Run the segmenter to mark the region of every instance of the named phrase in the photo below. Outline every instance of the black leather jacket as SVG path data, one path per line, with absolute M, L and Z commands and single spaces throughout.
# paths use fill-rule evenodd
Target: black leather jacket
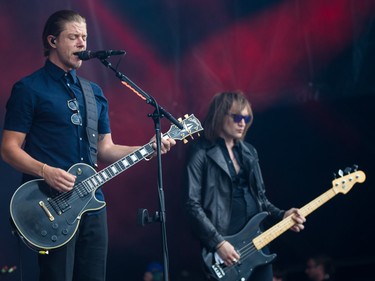
M 193 230 L 205 247 L 212 251 L 224 238 L 221 233 L 225 233 L 230 221 L 231 211 L 232 183 L 229 170 L 222 152 L 218 144 L 212 144 L 202 138 L 193 144 L 192 150 L 189 154 L 189 160 L 187 164 L 187 193 L 186 208 Z M 257 152 L 255 148 L 248 143 L 240 141 L 243 163 L 246 170 L 251 171 L 249 174 L 249 181 L 252 187 L 251 191 L 261 211 L 267 211 L 274 218 L 278 220 L 282 219 L 285 211 L 279 209 L 269 202 L 265 194 L 265 189 L 259 165 Z

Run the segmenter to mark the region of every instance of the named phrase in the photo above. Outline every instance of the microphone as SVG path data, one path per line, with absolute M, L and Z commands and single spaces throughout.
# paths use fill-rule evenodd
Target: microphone
M 79 58 L 80 59 L 84 61 L 94 58 L 103 59 L 105 59 L 111 56 L 118 55 L 122 55 L 127 53 L 123 50 L 107 50 L 95 51 L 85 50 L 87 51 L 83 51 L 74 53 L 74 55 L 78 56 Z

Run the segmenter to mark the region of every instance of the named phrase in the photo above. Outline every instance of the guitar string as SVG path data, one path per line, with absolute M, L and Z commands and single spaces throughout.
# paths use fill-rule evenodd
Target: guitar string
M 127 155 L 111 165 L 89 177 L 83 181 L 78 184 L 74 186 L 72 190 L 58 195 L 51 199 L 57 206 L 60 210 L 61 203 L 69 199 L 70 201 L 78 199 L 81 197 L 78 193 L 82 187 L 84 188 L 88 185 L 90 190 L 85 189 L 89 193 L 102 185 L 117 175 L 125 170 L 126 166 L 122 167 L 121 162 L 125 159 L 133 155 L 137 158 L 136 161 L 131 161 L 134 163 L 129 166 L 131 166 L 148 156 L 152 154 L 153 150 L 151 151 L 148 149 L 153 142 L 149 142 L 131 154 Z M 120 172 L 114 172 L 113 176 L 111 171 L 110 169 L 115 166 L 120 166 Z M 141 159 L 136 154 L 136 152 L 140 152 L 144 148 L 147 152 L 144 156 L 141 152 Z M 91 180 L 98 176 L 104 181 L 96 184 L 97 179 L 94 181 Z M 107 170 L 111 177 L 106 178 L 102 175 Z M 83 183 L 91 183 L 96 188 L 91 190 L 90 184 L 86 185 Z M 169 136 L 167 137 L 172 137 L 169 132 L 162 135 L 162 137 Z M 189 135 L 192 135 L 192 132 L 189 132 Z M 50 206 L 53 203 L 49 202 Z
M 133 155 L 137 158 L 136 161 L 132 161 L 133 163 L 131 166 L 148 156 L 152 154 L 147 147 L 148 146 L 150 147 L 152 142 L 150 142 L 145 145 L 131 154 L 128 155 L 122 158 L 118 161 L 91 176 L 87 178 L 83 181 L 74 186 L 72 190 L 58 195 L 53 198 L 51 198 L 56 204 L 59 209 L 61 209 L 61 203 L 68 201 L 72 201 L 76 200 L 80 198 L 79 192 L 82 188 L 86 189 L 87 194 L 91 193 L 96 188 L 102 185 L 117 175 L 125 170 L 126 166 L 122 167 L 121 164 L 122 160 L 129 157 Z M 100 176 L 104 183 L 97 184 L 93 183 L 92 179 L 96 176 Z M 136 153 L 143 149 L 146 149 L 147 153 L 139 158 Z M 89 186 L 90 190 L 87 190 L 84 183 L 88 183 L 90 181 L 95 188 L 91 190 L 91 189 L 90 184 L 86 184 Z M 117 172 L 110 171 L 115 165 L 117 169 Z M 107 179 L 101 174 L 111 175 Z M 117 168 L 120 166 L 120 169 Z M 97 179 L 94 180 L 97 181 Z
M 122 172 L 127 169 L 123 169 L 120 165 L 120 172 L 113 175 L 111 172 L 108 173 L 112 176 L 107 179 L 101 175 L 106 171 L 110 171 L 113 166 L 118 165 L 125 159 L 133 155 L 137 157 L 137 161 L 131 161 L 134 163 L 131 166 L 136 163 L 148 156 L 152 154 L 153 148 L 151 152 L 150 150 L 151 144 L 154 143 L 150 141 L 139 149 L 131 154 L 125 156 L 113 164 L 100 171 L 86 179 L 84 181 L 74 186 L 72 190 L 68 192 L 60 194 L 50 199 L 56 202 L 60 203 L 65 200 L 70 199 L 75 200 L 80 197 L 75 190 L 83 185 L 81 183 L 90 182 L 90 180 L 94 178 L 98 175 L 103 181 L 103 183 L 99 182 L 101 184 L 97 185 L 91 181 L 91 182 L 95 187 L 99 187 L 111 179 L 118 174 Z M 148 152 L 144 155 L 140 158 L 136 154 L 136 152 L 140 152 L 143 148 Z M 169 132 L 169 131 L 162 135 L 162 137 L 169 136 L 167 137 L 172 137 Z M 189 135 L 192 135 L 194 132 L 189 131 Z M 89 193 L 92 191 L 94 190 L 90 190 Z
M 331 189 L 330 189 L 314 200 L 312 201 L 308 204 L 301 208 L 302 213 L 306 216 L 323 204 L 335 196 L 337 194 Z M 258 250 L 255 246 L 252 242 L 237 250 L 240 254 L 240 258 L 246 258 L 250 255 L 257 251 L 259 251 L 262 249 Z M 284 226 L 288 226 L 289 228 L 293 225 L 289 226 L 289 225 L 292 219 L 290 216 L 289 219 L 285 219 L 285 220 L 280 222 L 279 227 L 283 230 L 284 230 Z M 232 266 L 227 267 L 227 266 L 222 268 L 223 272 L 227 272 L 232 269 L 231 268 Z M 273 237 L 274 238 L 278 237 L 278 235 Z M 284 231 L 283 231 L 279 234 L 282 234 Z M 268 243 L 264 245 L 264 246 L 268 244 Z
M 243 247 L 238 249 L 238 251 L 240 255 L 240 259 L 244 259 L 253 254 L 254 252 L 259 251 L 255 246 L 253 242 L 251 242 Z M 284 226 L 289 226 L 291 220 L 291 216 L 290 218 L 280 222 L 279 226 L 280 226 L 283 230 Z M 230 267 L 225 267 L 221 269 L 225 272 L 227 272 L 232 269 L 230 268 L 233 266 L 228 266 Z M 306 207 L 309 205 L 308 209 L 314 205 L 322 205 L 315 202 L 314 204 L 309 204 L 304 207 Z

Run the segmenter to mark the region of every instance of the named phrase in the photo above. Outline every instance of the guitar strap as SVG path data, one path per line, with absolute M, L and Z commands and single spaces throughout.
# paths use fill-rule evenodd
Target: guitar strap
M 97 168 L 97 151 L 98 129 L 98 117 L 96 100 L 91 86 L 89 81 L 81 77 L 77 76 L 81 85 L 84 96 L 85 102 L 87 122 L 86 131 L 90 147 L 89 152 L 90 150 L 90 158 L 93 165 Z

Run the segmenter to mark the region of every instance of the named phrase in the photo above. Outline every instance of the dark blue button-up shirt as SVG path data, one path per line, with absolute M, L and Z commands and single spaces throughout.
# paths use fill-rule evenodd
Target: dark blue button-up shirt
M 86 121 L 86 113 L 83 94 L 76 76 L 75 70 L 71 71 L 73 81 L 70 86 L 79 104 L 80 112 L 83 122 L 82 126 L 73 124 L 71 120 L 71 115 L 77 112 L 71 110 L 68 106 L 67 101 L 72 99 L 72 94 L 67 85 L 65 77 L 68 74 L 62 69 L 47 60 L 45 66 L 28 76 L 17 82 L 13 87 L 11 95 L 7 103 L 4 129 L 21 132 L 26 134 L 25 151 L 36 159 L 51 166 L 57 167 L 67 170 L 75 163 L 85 163 L 90 165 L 89 146 L 85 129 Z M 108 114 L 108 104 L 101 89 L 97 84 L 91 83 L 97 103 L 98 119 L 98 134 L 105 134 L 110 133 L 110 128 Z M 32 177 L 25 174 L 24 181 L 28 180 Z

